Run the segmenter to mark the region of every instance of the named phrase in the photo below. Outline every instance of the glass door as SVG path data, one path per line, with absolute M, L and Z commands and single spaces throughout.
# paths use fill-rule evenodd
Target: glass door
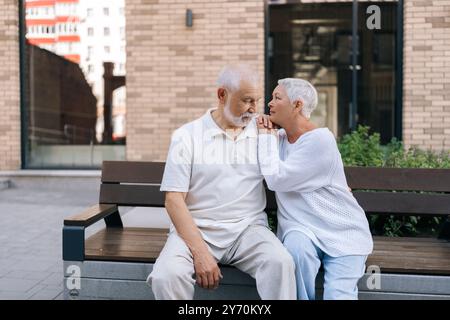
M 381 133 L 383 142 L 387 142 L 394 134 L 395 94 L 395 80 L 396 12 L 397 6 L 396 2 L 389 3 L 367 2 L 363 4 L 359 3 L 354 20 L 352 1 L 344 2 L 302 3 L 269 5 L 268 16 L 269 21 L 267 47 L 267 89 L 270 94 L 277 84 L 278 79 L 289 77 L 306 79 L 316 86 L 319 97 L 318 109 L 312 114 L 312 121 L 320 126 L 329 128 L 337 137 L 349 132 L 358 124 L 369 125 L 373 130 Z M 367 29 L 367 7 L 375 3 L 381 9 L 381 30 Z M 354 28 L 357 34 L 355 42 L 353 40 Z M 356 82 L 356 88 L 351 87 Z

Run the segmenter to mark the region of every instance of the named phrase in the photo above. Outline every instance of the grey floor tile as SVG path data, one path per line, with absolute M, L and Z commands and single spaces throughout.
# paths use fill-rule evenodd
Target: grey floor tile
M 0 290 L 8 291 L 21 292 L 25 292 L 29 290 L 37 284 L 38 284 L 39 280 L 38 280 L 17 279 L 4 277 L 0 279 Z
M 61 295 L 62 294 L 62 290 L 54 289 L 50 289 L 46 288 L 44 289 L 39 291 L 30 297 L 29 300 L 52 300 Z
M 64 278 L 63 275 L 64 274 L 60 271 L 59 273 L 51 273 L 44 279 L 39 283 L 42 284 L 50 286 L 62 286 Z
M 30 297 L 24 292 L 20 292 L 4 291 L 0 291 L 0 300 L 26 300 Z

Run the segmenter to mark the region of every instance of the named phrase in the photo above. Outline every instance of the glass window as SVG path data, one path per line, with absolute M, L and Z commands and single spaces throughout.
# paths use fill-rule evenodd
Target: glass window
M 358 39 L 352 39 L 352 3 L 333 3 L 311 3 L 276 5 L 269 6 L 270 23 L 268 45 L 268 92 L 270 96 L 279 79 L 288 77 L 303 78 L 314 84 L 318 92 L 319 102 L 317 109 L 312 115 L 312 121 L 321 126 L 326 126 L 338 136 L 348 133 L 355 123 L 370 126 L 372 130 L 380 133 L 382 142 L 387 143 L 395 134 L 395 72 L 396 68 L 395 49 L 397 45 L 396 32 L 397 2 L 381 2 L 359 3 L 358 22 Z M 366 25 L 366 7 L 375 3 L 381 8 L 381 30 L 369 30 Z M 352 62 L 354 44 L 358 48 L 356 69 L 357 77 L 357 91 L 352 88 L 353 67 Z M 352 104 L 356 100 L 356 107 Z M 352 119 L 355 112 L 356 118 Z
M 125 71 L 121 65 L 126 59 L 125 52 L 118 52 L 111 56 L 111 45 L 102 44 L 97 46 L 100 40 L 93 37 L 108 35 L 120 25 L 125 25 L 125 16 L 119 16 L 112 20 L 103 18 L 113 12 L 117 13 L 125 4 L 125 0 L 106 1 L 108 7 L 98 4 L 85 6 L 84 1 L 62 2 L 58 1 L 46 8 L 28 8 L 26 19 L 36 19 L 31 14 L 40 15 L 56 13 L 60 16 L 70 16 L 69 22 L 52 25 L 45 22 L 31 26 L 24 20 L 23 25 L 28 26 L 21 36 L 28 39 L 21 53 L 23 81 L 23 112 L 26 119 L 23 150 L 25 168 L 100 168 L 103 160 L 125 160 L 126 129 L 126 90 L 124 77 L 116 78 L 113 71 L 121 70 L 120 74 L 125 75 Z M 55 31 L 62 35 L 71 35 L 71 42 L 67 42 L 67 38 L 53 37 Z M 125 47 L 125 39 L 115 39 L 114 46 Z M 119 88 L 105 92 L 104 87 L 114 88 L 118 84 Z M 49 44 L 49 39 L 54 39 L 55 44 Z

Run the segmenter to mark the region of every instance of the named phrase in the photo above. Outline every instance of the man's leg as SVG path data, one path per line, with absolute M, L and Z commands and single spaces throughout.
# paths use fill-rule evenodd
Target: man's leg
M 284 245 L 292 256 L 294 260 L 296 268 L 297 298 L 300 300 L 315 300 L 315 282 L 321 263 L 320 256 L 322 253 L 315 245 L 312 240 L 300 231 L 291 231 L 286 236 L 283 242 Z
M 151 286 L 156 300 L 191 300 L 194 296 L 194 289 L 195 281 L 193 277 L 195 272 L 191 252 L 183 240 L 174 232 L 169 235 L 167 241 L 150 274 L 147 279 L 147 283 Z
M 358 289 L 357 285 L 360 278 L 364 275 L 367 256 L 360 256 L 356 255 L 337 257 L 332 257 L 325 255 L 323 260 L 325 276 L 324 277 L 324 300 L 358 300 Z
M 225 255 L 221 262 L 232 265 L 249 274 L 256 279 L 257 290 L 262 300 L 275 299 L 280 299 L 287 300 L 296 298 L 295 278 L 294 265 L 292 258 L 275 235 L 266 227 L 258 225 L 251 225 L 240 236 Z

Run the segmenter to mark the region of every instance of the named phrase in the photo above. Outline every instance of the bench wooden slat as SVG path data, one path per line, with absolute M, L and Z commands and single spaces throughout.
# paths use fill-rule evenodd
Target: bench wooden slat
M 450 242 L 446 240 L 442 240 L 430 237 L 424 238 L 426 237 L 395 237 L 377 236 L 373 236 L 373 239 L 376 239 L 377 243 L 381 246 L 382 245 L 391 246 L 412 247 L 416 248 L 421 247 L 425 248 L 428 246 L 434 246 L 436 242 L 439 242 L 442 247 L 450 248 Z
M 415 245 L 411 246 L 394 244 L 389 244 L 377 242 L 377 247 L 375 248 L 379 251 L 388 251 L 393 249 L 397 252 L 402 249 L 405 254 L 413 253 L 414 254 L 418 252 L 423 252 L 435 254 L 433 253 L 438 252 L 442 252 L 442 253 L 450 251 L 450 246 L 443 243 L 440 244 L 439 247 L 436 247 L 436 243 L 424 243 L 424 246 L 419 245 Z
M 359 192 L 357 191 L 352 193 L 366 213 L 406 214 L 407 215 L 450 215 L 450 194 L 429 194 L 380 192 Z
M 450 262 L 450 249 L 447 248 L 434 247 L 431 251 L 429 247 L 428 250 L 420 250 L 414 251 L 410 250 L 406 250 L 402 247 L 397 247 L 383 248 L 377 245 L 374 250 L 380 255 L 385 256 L 396 255 L 400 249 L 402 252 L 402 257 L 418 257 L 441 258 L 446 258 Z M 392 253 L 392 248 L 396 249 L 394 253 Z
M 169 232 L 169 229 L 165 228 L 158 228 L 138 227 L 128 227 L 126 232 L 127 236 L 127 237 L 136 235 L 143 236 L 148 236 L 148 235 L 152 236 L 157 235 L 155 236 L 160 236 Z M 121 228 L 111 228 L 109 229 L 107 234 L 110 235 L 119 234 L 123 234 L 123 229 Z
M 110 251 L 96 250 L 86 249 L 85 254 L 85 259 L 88 260 L 113 261 L 128 262 L 139 262 L 154 263 L 156 260 L 156 258 L 159 254 L 159 250 L 158 252 L 144 251 L 146 252 L 134 251 Z
M 64 225 L 71 226 L 88 226 L 104 218 L 117 210 L 117 206 L 114 204 L 98 204 L 91 207 L 79 214 L 68 218 L 64 219 Z
M 446 169 L 442 169 L 392 168 L 351 167 L 345 167 L 345 172 L 349 186 L 353 189 L 386 190 L 422 191 L 441 192 L 450 192 L 450 170 Z
M 386 190 L 421 191 L 442 192 L 450 192 L 450 170 L 446 169 L 429 169 L 407 168 L 385 168 L 363 167 L 345 167 L 345 172 L 348 184 L 353 189 Z M 165 162 L 144 162 L 122 161 L 104 161 L 102 168 L 102 182 L 109 183 L 153 183 L 157 184 L 161 183 L 165 165 Z
M 386 214 L 424 215 L 450 215 L 450 194 L 429 194 L 390 192 L 373 192 L 353 191 L 353 194 L 364 211 L 369 214 L 375 213 Z M 276 210 L 277 206 L 275 195 L 273 191 L 266 190 L 266 196 L 267 200 L 266 209 L 269 211 Z
M 449 261 L 450 249 L 448 241 L 429 238 L 398 238 L 374 237 L 374 253 L 368 257 L 367 265 L 379 265 L 382 272 L 429 274 L 443 274 L 450 275 L 450 265 Z M 162 249 L 167 238 L 168 229 L 126 228 L 108 228 L 98 232 L 86 240 L 86 249 L 85 254 L 87 260 L 93 260 L 147 262 L 154 262 Z M 387 244 L 391 245 L 388 251 L 383 247 Z M 416 255 L 412 248 L 418 250 Z M 405 251 L 405 247 L 411 248 Z
M 102 167 L 102 176 L 101 181 L 105 183 L 144 183 L 153 184 L 151 183 L 159 184 L 161 183 L 165 165 L 163 162 L 142 162 L 120 161 L 104 161 Z
M 428 257 L 423 258 L 419 257 L 413 257 L 415 258 L 401 256 L 401 251 L 397 257 L 372 254 L 368 259 L 366 264 L 367 266 L 376 265 L 380 267 L 382 273 L 397 273 L 420 274 L 432 274 L 449 275 L 450 273 L 448 259 L 432 259 Z
M 436 238 L 430 237 L 391 237 L 379 236 L 375 236 L 372 238 L 377 239 L 378 242 L 385 242 L 395 244 L 397 243 L 400 244 L 403 242 L 411 243 L 418 242 L 422 244 L 427 243 L 432 243 L 436 242 Z M 441 242 L 445 243 L 447 241 L 441 240 Z M 450 245 L 450 242 L 447 243 Z
M 107 228 L 100 231 L 88 238 L 85 245 L 85 256 L 86 260 L 126 261 L 129 262 L 154 262 L 162 249 L 167 239 L 168 229 L 136 228 Z M 136 243 L 136 235 L 143 240 L 144 245 L 137 247 L 136 244 L 131 246 L 125 244 L 131 236 L 131 242 Z M 144 232 L 148 234 L 148 237 L 143 236 Z M 137 250 L 137 248 L 142 248 L 142 250 Z
M 100 203 L 113 204 L 120 206 L 164 207 L 164 202 L 165 198 L 164 193 L 159 191 L 160 187 L 159 185 L 132 185 L 110 184 L 102 184 L 100 188 Z

